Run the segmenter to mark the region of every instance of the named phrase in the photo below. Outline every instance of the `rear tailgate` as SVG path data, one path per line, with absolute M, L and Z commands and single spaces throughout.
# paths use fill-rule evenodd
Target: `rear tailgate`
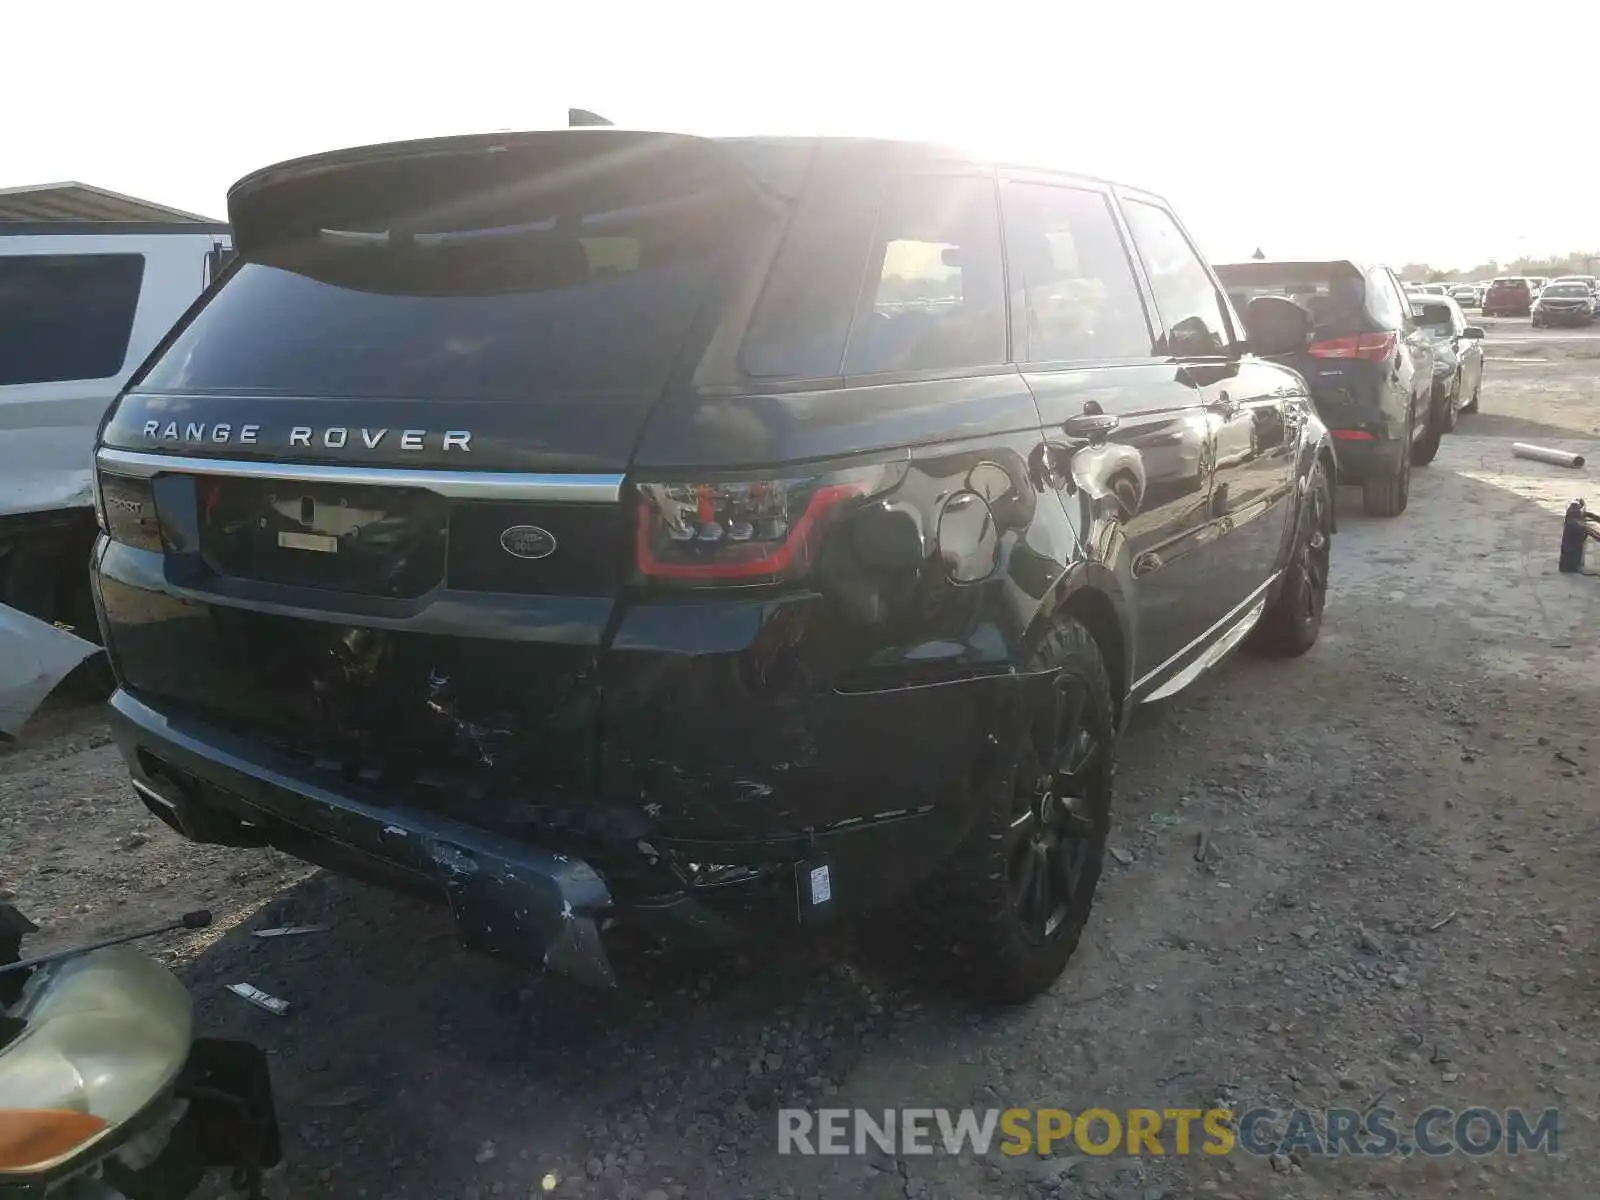
M 628 543 L 619 487 L 636 439 L 657 399 L 697 362 L 715 329 L 726 290 L 744 281 L 752 254 L 774 225 L 771 197 L 722 147 L 693 138 L 582 130 L 380 147 L 285 165 L 244 180 L 229 197 L 238 259 L 200 312 L 173 336 L 117 405 L 101 440 L 101 487 L 124 512 L 148 494 L 160 521 L 160 543 L 110 546 L 102 570 L 102 596 L 121 673 L 130 689 L 397 793 L 475 809 L 480 824 L 527 809 L 532 797 L 592 790 L 598 715 L 595 663 L 610 624 Z M 493 792 L 521 806 L 483 805 Z

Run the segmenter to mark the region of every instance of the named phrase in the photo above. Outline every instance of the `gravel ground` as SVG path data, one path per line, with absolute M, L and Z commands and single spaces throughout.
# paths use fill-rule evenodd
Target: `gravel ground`
M 0 881 L 44 927 L 38 948 L 126 928 L 205 903 L 220 915 L 212 930 L 154 943 L 193 985 L 206 1027 L 255 1039 L 271 1051 L 289 1162 L 269 1182 L 275 1198 L 543 1196 L 674 1197 L 1293 1197 L 1596 1196 L 1600 1165 L 1592 1155 L 1600 1106 L 1596 923 L 1585 889 L 1600 851 L 1594 768 L 1600 693 L 1600 580 L 1556 574 L 1560 512 L 1589 476 L 1510 458 L 1512 438 L 1593 450 L 1600 439 L 1600 337 L 1532 337 L 1524 322 L 1491 322 L 1484 404 L 1414 477 L 1411 510 L 1393 522 L 1362 517 L 1356 492 L 1342 495 L 1328 619 L 1316 650 L 1291 664 L 1239 657 L 1176 700 L 1141 714 L 1124 747 L 1112 862 L 1080 954 L 1051 993 L 1019 1011 L 981 1014 L 957 1002 L 917 946 L 864 946 L 844 931 L 754 960 L 624 954 L 620 990 L 599 997 L 461 953 L 439 913 L 266 853 L 187 846 L 136 804 L 95 710 L 56 707 L 0 763 Z M 1412 1158 L 989 1156 L 803 1158 L 777 1155 L 777 1107 L 1014 1106 L 1200 1108 L 1389 1106 L 1409 1117 L 1432 1105 L 1561 1108 L 1561 1155 Z M 251 1009 L 222 989 L 244 979 L 296 1004 L 284 1019 Z M 328 934 L 263 942 L 245 931 L 286 920 L 332 924 Z

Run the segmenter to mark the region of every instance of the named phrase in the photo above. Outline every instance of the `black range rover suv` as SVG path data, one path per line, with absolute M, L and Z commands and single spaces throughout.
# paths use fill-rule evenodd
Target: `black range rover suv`
M 846 139 L 708 139 L 597 128 L 445 139 L 340 151 L 260 170 L 229 193 L 237 258 L 138 372 L 105 419 L 97 451 L 96 599 L 117 679 L 113 720 L 138 792 L 155 813 L 195 841 L 263 845 L 447 901 L 466 943 L 606 984 L 612 972 L 599 932 L 617 918 L 667 938 L 724 940 L 872 908 L 927 913 L 975 959 L 977 983 L 1013 1000 L 1048 987 L 1079 942 L 1106 848 L 1117 735 L 1134 705 L 1175 693 L 1247 636 L 1281 655 L 1305 652 L 1320 629 L 1333 521 L 1334 456 L 1299 375 L 1264 358 L 1303 349 L 1310 331 L 1297 305 L 1266 297 L 1241 321 L 1169 208 L 1155 196 L 1077 176 L 977 162 L 930 145 Z

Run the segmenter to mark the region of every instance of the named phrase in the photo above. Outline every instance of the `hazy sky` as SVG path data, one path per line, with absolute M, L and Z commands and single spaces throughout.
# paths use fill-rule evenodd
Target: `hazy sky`
M 955 140 L 1121 179 L 1165 193 L 1214 259 L 1244 257 L 1258 245 L 1273 257 L 1360 256 L 1466 266 L 1483 258 L 1600 246 L 1600 172 L 1592 146 L 1600 123 L 1600 76 L 1588 62 L 1600 28 L 1600 6 L 1584 2 L 1485 5 L 1481 0 L 1346 0 L 1332 3 L 1002 2 L 715 4 L 696 2 L 531 4 L 351 0 L 116 4 L 24 5 L 6 13 L 0 186 L 75 179 L 220 217 L 231 181 L 266 162 L 340 146 L 410 137 L 564 124 L 568 104 L 596 109 L 620 125 L 711 133 L 808 132 L 902 135 Z

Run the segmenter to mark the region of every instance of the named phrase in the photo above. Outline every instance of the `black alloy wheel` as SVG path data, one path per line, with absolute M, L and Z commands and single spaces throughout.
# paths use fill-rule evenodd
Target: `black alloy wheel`
M 994 772 L 964 842 L 953 857 L 926 913 L 941 926 L 964 967 L 969 990 L 982 1000 L 1009 1004 L 1023 1002 L 1046 990 L 1062 972 L 1080 942 L 1101 875 L 1109 833 L 1116 750 L 1115 712 L 1105 665 L 1093 636 L 1074 617 L 1059 616 L 1027 663 L 1028 681 L 1004 768 Z
M 1033 944 L 1044 947 L 1065 922 L 1082 929 L 1095 883 L 1089 872 L 1097 827 L 1089 779 L 1106 751 L 1082 719 L 1089 700 L 1086 681 L 1064 673 L 1054 681 L 1053 711 L 1046 718 L 1049 726 L 1030 739 L 1015 775 L 1007 851 L 1007 886 L 1019 931 Z
M 1282 585 L 1272 606 L 1265 613 L 1252 641 L 1262 652 L 1279 657 L 1293 657 L 1306 653 L 1318 639 L 1325 609 L 1330 570 L 1334 499 L 1321 462 L 1312 468 L 1302 502 L 1302 510 Z

